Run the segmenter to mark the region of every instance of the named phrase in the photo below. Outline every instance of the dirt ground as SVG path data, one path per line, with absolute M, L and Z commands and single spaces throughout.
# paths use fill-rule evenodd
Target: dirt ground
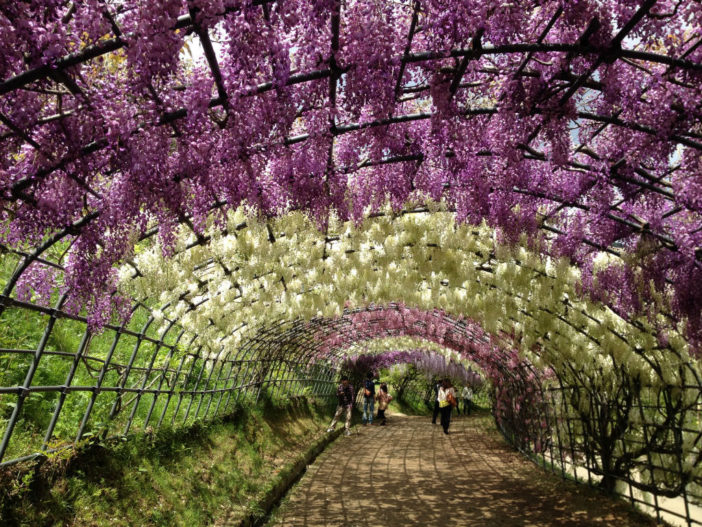
M 338 438 L 311 466 L 274 515 L 269 525 L 322 527 L 401 526 L 483 526 L 488 527 L 535 526 L 599 526 L 636 527 L 656 525 L 655 521 L 638 513 L 621 500 L 610 499 L 596 490 L 564 480 L 541 469 L 510 448 L 496 431 L 489 416 L 471 416 L 454 419 L 447 437 L 439 425 L 432 425 L 428 417 L 395 416 L 390 418 L 387 426 L 356 426 L 352 436 Z

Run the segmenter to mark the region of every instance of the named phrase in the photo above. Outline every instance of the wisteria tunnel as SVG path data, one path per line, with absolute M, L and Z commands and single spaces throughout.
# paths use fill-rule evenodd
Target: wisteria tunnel
M 467 381 L 484 383 L 494 421 L 508 443 L 549 471 L 602 489 L 673 525 L 702 526 L 702 2 L 693 0 L 28 0 L 0 3 L 0 468 L 9 469 L 94 440 L 106 441 L 214 419 L 229 413 L 236 404 L 272 396 L 335 399 L 340 368 L 352 360 L 388 367 L 401 363 L 458 365 Z

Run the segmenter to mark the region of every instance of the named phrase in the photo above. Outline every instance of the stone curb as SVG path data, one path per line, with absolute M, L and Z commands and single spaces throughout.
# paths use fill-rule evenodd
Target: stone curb
M 309 447 L 294 463 L 287 466 L 274 478 L 272 488 L 256 503 L 256 510 L 262 512 L 250 514 L 240 521 L 237 527 L 259 527 L 265 524 L 274 508 L 306 471 L 308 465 L 312 463 L 316 458 L 328 445 L 342 434 L 344 430 L 343 426 L 330 433 L 326 433 Z

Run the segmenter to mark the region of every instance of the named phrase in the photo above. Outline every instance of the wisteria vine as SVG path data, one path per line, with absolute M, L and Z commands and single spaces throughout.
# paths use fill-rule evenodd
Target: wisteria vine
M 467 368 L 463 364 L 448 360 L 441 354 L 420 349 L 400 350 L 389 351 L 379 354 L 364 354 L 348 356 L 340 365 L 341 371 L 351 371 L 362 376 L 368 373 L 376 374 L 380 369 L 387 369 L 398 364 L 412 365 L 431 378 L 450 378 L 464 385 L 469 385 L 477 388 L 481 383 L 481 378 L 479 374 Z
M 686 321 L 688 338 L 699 338 L 702 325 L 702 232 L 699 213 L 702 206 L 702 60 L 700 3 L 681 0 L 526 0 L 521 2 L 426 0 L 383 2 L 368 0 L 158 0 L 34 0 L 0 7 L 0 211 L 2 243 L 27 255 L 24 271 L 8 284 L 5 295 L 17 286 L 22 297 L 55 277 L 35 278 L 40 269 L 28 267 L 52 245 L 66 244 L 57 281 L 69 295 L 68 308 L 88 307 L 92 328 L 103 326 L 116 306 L 123 316 L 129 309 L 116 292 L 116 265 L 133 255 L 135 242 L 157 230 L 165 256 L 173 253 L 178 223 L 187 223 L 202 235 L 212 209 L 226 213 L 244 203 L 259 215 L 272 216 L 303 209 L 323 231 L 331 214 L 360 222 L 389 201 L 396 211 L 410 203 L 442 199 L 460 222 L 486 222 L 511 243 L 525 235 L 532 247 L 556 257 L 566 256 L 581 269 L 581 288 L 629 316 L 647 311 L 663 295 L 672 318 Z M 597 259 L 603 250 L 620 255 L 597 274 Z

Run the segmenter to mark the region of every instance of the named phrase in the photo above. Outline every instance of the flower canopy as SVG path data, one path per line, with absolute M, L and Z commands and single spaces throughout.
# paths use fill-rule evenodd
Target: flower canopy
M 0 398 L 0 462 L 49 450 L 56 437 L 77 441 L 102 426 L 126 436 L 135 423 L 187 422 L 226 411 L 241 396 L 258 398 L 263 391 L 330 395 L 338 361 L 388 338 L 411 337 L 419 341 L 396 352 L 447 350 L 480 366 L 491 384 L 495 414 L 503 432 L 521 448 L 551 455 L 547 462 L 566 467 L 582 461 L 610 490 L 616 478 L 654 496 L 702 496 L 702 440 L 695 411 L 702 398 L 698 359 L 702 337 L 702 2 L 685 0 L 84 0 L 31 0 L 0 5 L 0 299 L 0 320 L 10 331 L 14 314 L 28 312 L 46 325 L 29 343 L 0 340 Z M 80 333 L 78 349 L 65 350 L 56 344 L 55 334 Z M 58 362 L 66 367 L 53 377 L 47 373 Z
M 687 320 L 690 338 L 698 337 L 702 296 L 700 208 L 702 204 L 702 171 L 700 3 L 676 0 L 502 2 L 429 0 L 400 2 L 319 0 L 284 1 L 35 1 L 4 6 L 0 14 L 0 189 L 4 246 L 30 256 L 3 293 L 9 295 L 26 268 L 24 281 L 37 286 L 57 279 L 69 293 L 69 305 L 88 305 L 92 326 L 104 326 L 113 307 L 125 315 L 125 302 L 113 297 L 115 265 L 131 256 L 136 241 L 157 231 L 168 255 L 178 223 L 190 224 L 201 235 L 210 212 L 234 210 L 243 203 L 260 215 L 280 215 L 292 210 L 306 211 L 323 231 L 331 212 L 359 222 L 389 201 L 397 211 L 408 203 L 442 199 L 460 222 L 486 222 L 511 242 L 523 235 L 549 255 L 570 257 L 583 271 L 583 287 L 627 313 L 638 312 L 662 294 L 673 317 Z M 57 243 L 65 277 L 27 268 Z M 594 260 L 602 250 L 620 256 L 594 280 Z M 611 295 L 615 283 L 623 295 Z

